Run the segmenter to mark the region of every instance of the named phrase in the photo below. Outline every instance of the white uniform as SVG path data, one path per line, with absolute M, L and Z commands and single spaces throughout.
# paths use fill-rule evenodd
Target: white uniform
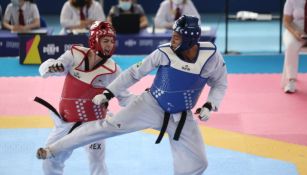
M 130 103 L 113 117 L 108 119 L 104 122 L 100 121 L 96 121 L 88 122 L 79 128 L 74 132 L 48 147 L 51 153 L 56 157 L 62 151 L 70 150 L 92 142 L 92 141 L 149 128 L 160 130 L 164 117 L 164 112 L 150 92 L 145 91 Z M 193 117 L 192 110 L 187 110 L 187 118 L 184 127 L 181 133 L 179 141 L 173 140 L 174 134 L 177 127 L 179 118 L 181 113 L 172 114 L 166 132 L 168 133 L 174 162 L 174 175 L 198 175 L 203 173 L 207 166 L 207 160 L 204 147 L 205 147 L 197 122 Z M 169 59 L 164 53 L 159 50 L 155 50 L 140 63 L 133 66 L 124 72 L 114 81 L 107 87 L 116 96 L 123 90 L 128 88 L 157 67 L 165 65 L 169 65 Z M 227 85 L 227 73 L 224 61 L 220 53 L 216 52 L 201 70 L 201 76 L 208 79 L 207 84 L 211 87 L 207 101 L 211 102 L 214 110 L 217 110 L 221 101 L 224 96 Z M 201 59 L 201 55 L 196 59 Z M 207 100 L 202 99 L 203 103 Z
M 288 83 L 289 79 L 296 79 L 298 71 L 299 50 L 301 49 L 303 45 L 307 43 L 306 41 L 298 41 L 286 28 L 283 35 L 283 39 L 285 47 L 285 55 L 284 66 L 282 76 L 282 85 L 283 87 Z M 284 15 L 292 16 L 293 18 L 293 24 L 296 28 L 296 29 L 301 31 L 303 34 L 304 28 L 304 7 L 307 2 L 306 0 L 287 0 L 284 7 Z
M 80 23 L 80 10 L 71 5 L 70 1 L 66 1 L 68 2 L 65 2 L 62 8 L 60 16 L 60 22 L 63 29 L 60 33 L 64 33 L 65 28 L 67 28 L 81 24 Z M 89 8 L 85 7 L 83 7 L 83 13 L 85 14 L 85 18 L 87 19 L 99 21 L 105 21 L 106 18 L 102 7 L 97 1 L 93 0 L 91 5 Z
M 45 77 L 53 75 L 66 75 L 68 71 L 72 72 L 71 70 L 77 67 L 80 69 L 84 69 L 84 60 L 83 62 L 79 53 L 79 59 L 75 58 L 77 54 L 75 52 L 74 57 L 70 51 L 66 51 L 63 55 L 56 60 L 50 59 L 45 62 L 40 66 L 39 70 L 42 76 Z M 104 160 L 105 158 L 105 144 L 104 140 L 100 139 L 88 145 L 84 146 L 89 158 L 89 163 L 91 175 L 104 175 L 108 174 Z M 64 162 L 69 158 L 73 151 L 74 150 L 66 150 L 54 159 L 48 159 L 43 161 L 43 170 L 45 175 L 62 175 L 64 167 Z M 47 146 L 52 143 L 67 135 L 75 123 L 76 122 L 67 122 L 63 121 L 57 116 L 51 112 L 51 116 L 54 121 L 55 125 L 48 138 L 46 144 Z M 101 72 L 97 72 L 98 68 L 94 70 L 99 76 L 92 81 L 92 85 L 95 87 L 105 87 L 111 83 L 120 73 L 120 68 L 114 63 L 112 59 L 110 59 L 104 64 L 104 68 L 107 65 L 112 65 L 107 70 L 114 70 L 114 73 L 101 75 L 100 76 Z M 56 62 L 63 64 L 65 68 L 65 72 L 59 73 L 51 73 L 47 72 L 49 66 Z M 118 97 L 121 105 L 124 106 L 134 97 L 126 91 L 122 91 L 122 92 Z M 84 53 L 87 53 L 87 48 L 78 47 L 79 49 L 84 51 Z M 86 76 L 84 71 L 83 75 Z
M 21 8 L 23 11 L 24 19 L 25 19 L 24 21 L 26 25 L 31 24 L 35 19 L 39 19 L 40 17 L 39 11 L 36 4 L 35 3 L 31 3 L 26 1 Z M 7 7 L 4 14 L 3 21 L 7 21 L 11 23 L 11 25 L 18 25 L 19 23 L 19 8 L 18 6 L 14 6 L 11 2 Z
M 156 14 L 154 22 L 155 22 L 155 26 L 159 28 L 166 28 L 164 27 L 170 24 L 173 24 L 175 20 L 175 10 L 177 7 L 177 6 L 181 9 L 182 13 L 182 15 L 196 16 L 201 22 L 200 17 L 200 16 L 192 1 L 191 0 L 187 0 L 187 2 L 183 4 L 177 5 L 176 4 L 171 2 L 171 0 L 163 0 L 165 1 L 161 2 L 160 6 Z

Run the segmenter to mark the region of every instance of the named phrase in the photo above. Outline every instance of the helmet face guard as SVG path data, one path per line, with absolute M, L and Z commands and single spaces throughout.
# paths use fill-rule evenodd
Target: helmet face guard
M 108 55 L 106 55 L 103 49 L 100 44 L 100 42 L 101 38 L 106 37 L 112 37 L 115 41 L 116 35 L 115 31 L 114 29 L 110 23 L 101 21 L 96 21 L 91 25 L 90 29 L 89 44 L 89 46 L 90 48 L 95 51 L 95 53 L 104 57 L 106 57 L 108 58 L 112 56 L 115 50 L 115 44 Z
M 195 45 L 196 44 L 197 44 L 201 35 L 201 29 L 198 23 L 199 19 L 196 17 L 192 16 L 188 16 L 184 15 L 185 16 L 181 16 L 178 20 L 176 20 L 173 26 L 173 31 L 177 32 L 181 35 L 182 41 L 180 45 L 176 48 L 173 50 L 176 52 L 181 52 L 189 49 Z

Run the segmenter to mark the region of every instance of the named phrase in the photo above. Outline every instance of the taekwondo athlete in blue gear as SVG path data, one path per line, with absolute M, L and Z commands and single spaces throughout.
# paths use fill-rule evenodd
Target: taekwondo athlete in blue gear
M 204 144 L 197 121 L 195 119 L 191 110 L 195 105 L 203 88 L 207 84 L 210 88 L 207 99 L 200 99 L 205 103 L 198 112 L 200 119 L 205 121 L 209 118 L 211 111 L 217 111 L 225 94 L 227 87 L 227 72 L 223 57 L 216 49 L 215 45 L 210 42 L 199 42 L 200 34 L 200 29 L 197 17 L 187 16 L 182 16 L 175 23 L 172 36 L 171 43 L 163 45 L 144 58 L 142 62 L 134 65 L 124 72 L 109 85 L 107 86 L 107 90 L 93 98 L 93 102 L 98 105 L 108 102 L 113 96 L 117 97 L 120 92 L 128 88 L 155 69 L 159 68 L 153 83 L 149 90 L 142 93 L 134 99 L 129 105 L 122 109 L 113 117 L 107 118 L 105 122 L 101 121 L 96 121 L 82 125 L 72 133 L 45 148 L 40 148 L 37 152 L 37 158 L 42 159 L 55 157 L 62 151 L 69 149 L 73 149 L 98 139 L 102 139 L 149 128 L 160 130 L 160 133 L 168 132 L 173 160 L 173 169 L 175 175 L 201 175 L 206 169 L 208 164 Z M 156 142 L 161 141 L 163 134 L 160 134 Z
M 180 33 L 182 41 L 174 50 L 167 44 L 160 46 L 159 49 L 170 59 L 170 64 L 166 66 L 160 66 L 157 73 L 154 83 L 150 89 L 151 94 L 153 95 L 164 110 L 171 113 L 176 113 L 191 109 L 193 107 L 194 107 L 201 92 L 205 84 L 206 84 L 207 78 L 203 78 L 199 76 L 200 71 L 207 60 L 214 54 L 216 50 L 215 46 L 211 43 L 202 44 L 200 45 L 206 47 L 201 47 L 200 54 L 204 52 L 206 54 L 203 59 L 198 59 L 194 64 L 186 63 L 181 59 L 177 59 L 180 58 L 183 51 L 185 51 L 198 44 L 198 42 L 201 32 L 201 30 L 198 24 L 198 18 L 189 18 L 184 16 L 174 24 L 174 31 Z

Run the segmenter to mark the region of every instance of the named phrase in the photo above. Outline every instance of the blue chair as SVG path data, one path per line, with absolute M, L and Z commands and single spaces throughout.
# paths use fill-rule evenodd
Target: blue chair
M 40 17 L 40 27 L 42 28 L 46 28 L 47 26 L 47 24 L 44 18 Z

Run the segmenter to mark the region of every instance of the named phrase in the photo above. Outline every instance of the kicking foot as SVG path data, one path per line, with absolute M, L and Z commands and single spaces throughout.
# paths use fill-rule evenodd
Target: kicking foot
M 54 157 L 48 148 L 39 148 L 37 151 L 36 157 L 39 159 L 47 159 L 53 157 Z

